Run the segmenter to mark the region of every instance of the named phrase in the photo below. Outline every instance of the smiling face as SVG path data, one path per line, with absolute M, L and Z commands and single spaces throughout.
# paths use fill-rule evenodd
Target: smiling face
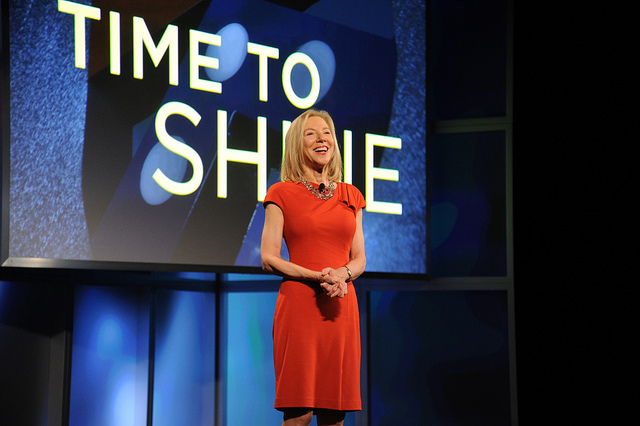
M 337 139 L 333 120 L 327 112 L 312 109 L 306 111 L 293 120 L 285 136 L 285 146 L 281 168 L 281 181 L 302 182 L 306 179 L 316 182 L 320 179 L 326 184 L 327 179 L 337 182 L 342 180 L 342 160 Z
M 312 169 L 318 171 L 322 170 L 331 160 L 335 144 L 334 138 L 328 125 L 322 117 L 314 116 L 310 116 L 307 121 L 303 135 L 303 148 L 307 166 Z

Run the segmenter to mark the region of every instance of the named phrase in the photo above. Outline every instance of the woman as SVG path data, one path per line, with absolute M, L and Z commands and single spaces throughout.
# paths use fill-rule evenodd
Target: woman
M 364 198 L 355 186 L 340 182 L 342 171 L 341 157 L 336 143 L 334 122 L 325 111 L 308 110 L 292 122 L 285 139 L 285 153 L 281 170 L 281 181 L 271 186 L 264 201 L 265 219 L 261 245 L 262 269 L 283 277 L 277 300 L 273 328 L 276 393 L 275 408 L 284 412 L 284 425 L 308 425 L 316 413 L 318 425 L 342 425 L 347 411 L 361 410 L 360 387 L 360 338 L 358 305 L 352 281 L 364 272 L 366 262 L 362 224 L 362 210 L 365 206 Z M 286 261 L 280 255 L 283 236 L 286 242 L 290 260 Z

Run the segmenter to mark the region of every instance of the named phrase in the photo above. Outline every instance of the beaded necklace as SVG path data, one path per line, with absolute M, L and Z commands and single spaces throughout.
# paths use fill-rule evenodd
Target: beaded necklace
M 306 188 L 318 198 L 322 200 L 326 200 L 330 199 L 333 195 L 336 187 L 333 181 L 329 180 L 328 185 L 321 190 L 317 189 L 312 185 L 304 178 L 302 182 Z M 323 186 L 325 185 L 320 185 Z

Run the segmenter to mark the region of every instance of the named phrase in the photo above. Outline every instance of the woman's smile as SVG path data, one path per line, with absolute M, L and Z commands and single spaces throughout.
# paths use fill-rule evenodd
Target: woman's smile
M 328 162 L 331 156 L 334 145 L 334 141 L 333 136 L 326 122 L 321 117 L 313 116 L 308 118 L 304 133 L 303 141 L 308 160 L 313 164 L 310 164 L 314 169 L 318 167 L 324 167 Z

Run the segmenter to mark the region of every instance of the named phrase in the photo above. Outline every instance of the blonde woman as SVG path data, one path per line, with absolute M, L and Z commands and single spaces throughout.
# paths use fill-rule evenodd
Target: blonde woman
M 336 139 L 334 122 L 325 111 L 308 110 L 293 121 L 285 137 L 285 153 L 281 171 L 281 181 L 271 186 L 264 201 L 265 219 L 261 245 L 262 269 L 283 277 L 278 295 L 273 326 L 274 360 L 276 383 L 275 408 L 284 412 L 283 425 L 308 425 L 315 413 L 318 425 L 343 425 L 345 412 L 361 410 L 360 381 L 360 338 L 358 305 L 352 281 L 364 272 L 366 262 L 362 218 L 365 201 L 359 190 L 351 185 L 341 182 L 342 162 Z M 289 252 L 289 261 L 280 256 L 283 236 Z

